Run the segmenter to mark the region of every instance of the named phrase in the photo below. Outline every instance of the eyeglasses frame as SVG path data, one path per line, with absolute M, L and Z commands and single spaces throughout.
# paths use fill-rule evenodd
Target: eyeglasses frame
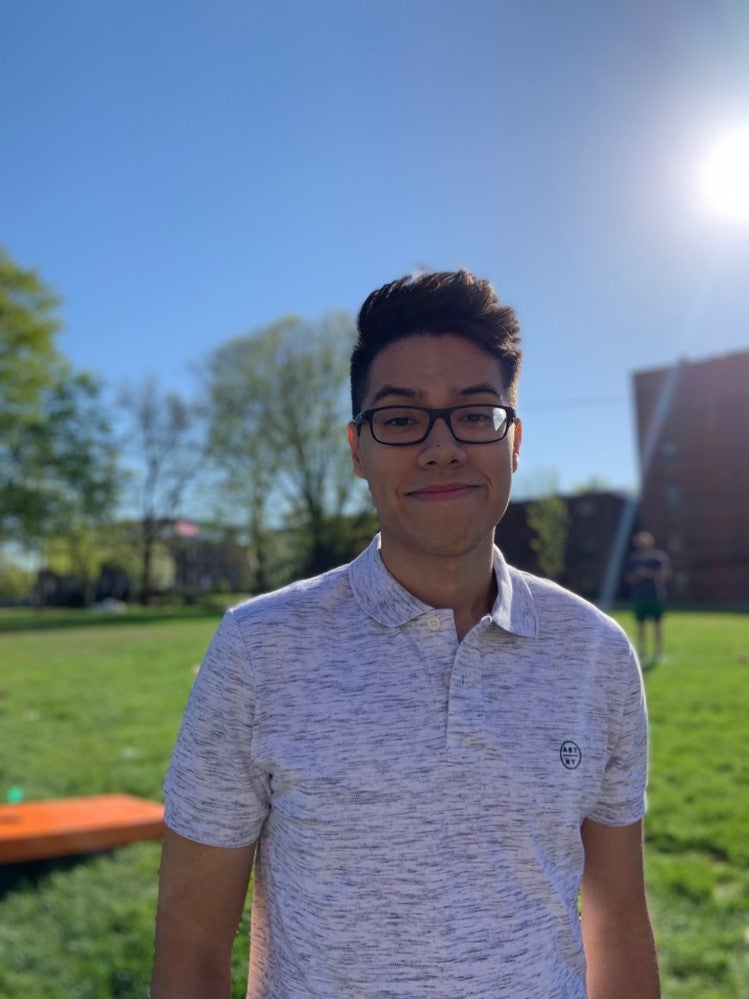
M 369 423 L 372 437 L 376 442 L 388 446 L 402 447 L 417 445 L 426 440 L 431 432 L 437 419 L 442 417 L 456 442 L 463 444 L 476 444 L 480 445 L 496 443 L 506 438 L 511 425 L 518 419 L 516 408 L 504 404 L 484 403 L 464 403 L 459 405 L 440 409 L 435 409 L 407 404 L 376 407 L 362 411 L 354 417 L 353 422 L 359 435 L 364 422 Z M 390 409 L 414 409 L 429 414 L 429 424 L 423 436 L 416 440 L 405 442 L 388 442 L 379 440 L 375 435 L 372 418 L 375 413 Z M 499 437 L 481 441 L 460 439 L 455 432 L 452 426 L 450 417 L 455 410 L 474 408 L 477 406 L 486 406 L 490 408 L 502 409 L 506 415 L 506 426 L 503 434 Z

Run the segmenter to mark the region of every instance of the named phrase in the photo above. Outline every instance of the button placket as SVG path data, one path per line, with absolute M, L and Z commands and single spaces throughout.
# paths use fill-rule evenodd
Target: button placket
M 415 621 L 420 637 L 423 666 L 431 687 L 433 702 L 443 719 L 442 724 L 446 724 L 447 709 L 450 693 L 450 684 L 454 661 L 458 646 L 457 636 L 454 627 L 451 612 L 432 609 Z
M 485 707 L 482 701 L 478 679 L 481 663 L 481 655 L 477 646 L 469 640 L 461 645 L 455 658 L 450 696 L 448 702 L 447 740 L 448 750 L 464 751 L 474 741 L 476 736 L 483 729 Z

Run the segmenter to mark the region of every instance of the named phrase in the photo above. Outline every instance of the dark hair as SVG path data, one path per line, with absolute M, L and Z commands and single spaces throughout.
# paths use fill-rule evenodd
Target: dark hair
M 350 374 L 353 415 L 358 415 L 367 390 L 367 383 L 372 362 L 380 351 L 397 340 L 416 335 L 437 335 L 449 333 L 463 337 L 483 349 L 498 360 L 507 389 L 514 396 L 520 369 L 522 355 L 517 317 L 513 309 L 500 303 L 491 282 L 477 278 L 465 270 L 454 272 L 441 272 L 404 276 L 371 293 L 362 305 L 357 322 L 358 336 L 351 358 Z

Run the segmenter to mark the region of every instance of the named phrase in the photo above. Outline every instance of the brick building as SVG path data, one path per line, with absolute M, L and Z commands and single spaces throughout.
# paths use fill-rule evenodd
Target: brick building
M 625 495 L 608 491 L 588 491 L 570 496 L 561 497 L 567 509 L 568 533 L 565 547 L 564 568 L 557 581 L 587 599 L 598 602 L 604 589 L 610 559 L 616 556 L 614 543 L 630 503 Z M 542 576 L 532 544 L 534 534 L 526 518 L 531 501 L 511 502 L 495 533 L 496 542 L 511 565 Z M 626 592 L 617 564 L 617 576 L 612 597 L 623 597 Z
M 633 375 L 642 483 L 639 524 L 654 534 L 657 545 L 669 551 L 674 573 L 669 592 L 674 600 L 686 603 L 749 605 L 749 350 L 695 362 L 683 361 L 672 367 L 637 372 Z

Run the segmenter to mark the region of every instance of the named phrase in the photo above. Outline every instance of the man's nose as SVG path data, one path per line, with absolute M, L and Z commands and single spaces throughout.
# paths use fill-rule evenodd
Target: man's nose
M 435 420 L 425 440 L 421 443 L 420 458 L 427 461 L 452 460 L 464 456 L 464 447 L 454 436 L 450 427 L 447 416 L 439 416 Z

